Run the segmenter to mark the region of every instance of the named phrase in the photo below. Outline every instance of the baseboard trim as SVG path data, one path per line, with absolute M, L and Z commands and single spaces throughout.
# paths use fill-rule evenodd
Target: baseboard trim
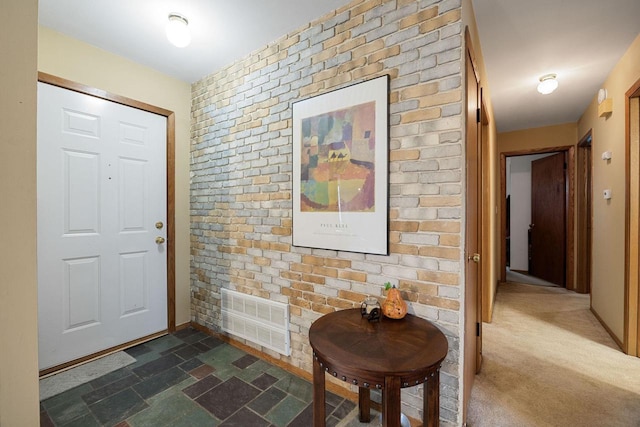
M 616 336 L 613 332 L 607 325 L 594 309 L 591 305 L 590 310 L 595 317 L 606 331 L 611 337 L 621 350 L 626 353 L 623 343 Z

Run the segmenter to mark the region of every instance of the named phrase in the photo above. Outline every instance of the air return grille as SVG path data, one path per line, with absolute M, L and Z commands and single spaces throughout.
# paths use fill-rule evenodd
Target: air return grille
M 288 305 L 222 288 L 221 292 L 222 302 L 222 330 L 288 356 L 290 355 L 290 342 Z

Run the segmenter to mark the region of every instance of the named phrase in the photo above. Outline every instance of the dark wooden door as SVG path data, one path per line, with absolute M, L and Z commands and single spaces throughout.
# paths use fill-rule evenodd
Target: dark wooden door
M 531 196 L 532 220 L 530 228 L 529 274 L 561 286 L 565 286 L 566 266 L 566 193 L 565 164 L 565 153 L 560 153 L 531 162 Z

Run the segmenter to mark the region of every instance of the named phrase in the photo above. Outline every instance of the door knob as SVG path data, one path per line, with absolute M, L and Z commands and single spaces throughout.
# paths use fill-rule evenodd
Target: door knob
M 155 223 L 155 227 L 158 229 L 162 229 L 164 225 L 162 221 L 159 221 Z
M 474 255 L 470 255 L 467 257 L 467 261 L 472 261 L 476 263 L 479 263 L 480 261 L 480 254 L 476 253 L 472 254 Z
M 162 237 L 156 237 L 155 241 L 157 244 L 161 244 L 165 242 L 165 239 Z

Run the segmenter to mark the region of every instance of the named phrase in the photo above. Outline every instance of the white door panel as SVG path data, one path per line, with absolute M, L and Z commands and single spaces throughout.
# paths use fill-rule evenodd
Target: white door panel
M 39 353 L 40 369 L 51 367 L 166 329 L 167 321 L 166 251 L 164 245 L 155 243 L 156 236 L 166 238 L 166 118 L 161 116 L 39 82 L 38 87 L 38 271 L 39 293 Z M 163 228 L 156 229 L 155 222 L 163 222 Z

